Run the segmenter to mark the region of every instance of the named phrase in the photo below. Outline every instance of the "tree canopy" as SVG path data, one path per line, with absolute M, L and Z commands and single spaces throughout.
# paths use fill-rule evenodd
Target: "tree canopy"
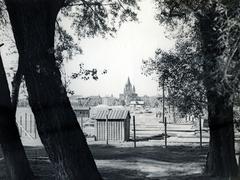
M 172 50 L 168 52 L 163 51 L 160 49 L 156 50 L 154 58 L 150 58 L 147 60 L 143 61 L 143 70 L 146 75 L 151 75 L 156 74 L 161 86 L 163 82 L 168 91 L 167 96 L 168 103 L 178 108 L 179 111 L 184 114 L 190 114 L 196 116 L 196 117 L 203 114 L 203 110 L 206 109 L 206 102 L 205 89 L 203 85 L 203 80 L 202 57 L 198 53 L 196 48 L 189 40 L 183 43 L 178 43 L 175 50 Z
M 217 57 L 214 62 L 209 58 L 205 57 L 204 64 L 210 64 L 216 63 L 215 69 L 210 70 L 207 76 L 215 79 L 214 82 L 209 82 L 209 85 L 216 84 L 216 88 L 221 95 L 225 90 L 232 93 L 238 90 L 239 82 L 239 73 L 238 69 L 240 64 L 238 60 L 239 54 L 238 50 L 239 46 L 239 34 L 240 30 L 239 21 L 240 10 L 238 1 L 211 0 L 195 1 L 186 0 L 182 1 L 160 0 L 156 0 L 155 2 L 157 6 L 160 10 L 156 17 L 160 22 L 172 27 L 176 29 L 181 23 L 185 23 L 184 26 L 188 28 L 188 32 L 184 34 L 180 32 L 180 36 L 192 36 L 192 41 L 198 42 L 199 50 L 200 53 L 204 54 L 204 48 L 208 48 L 212 46 L 211 42 L 207 42 L 208 45 L 203 42 L 205 41 L 201 38 L 205 27 L 205 32 L 207 32 L 210 37 L 212 36 L 217 38 L 217 44 L 214 44 L 216 48 L 212 50 L 212 54 Z M 201 24 L 201 20 L 205 18 L 212 19 L 211 29 L 206 29 L 207 24 Z
M 62 63 L 67 60 L 72 59 L 73 56 L 82 52 L 81 46 L 79 42 L 82 38 L 100 36 L 105 37 L 110 36 L 114 36 L 117 30 L 123 22 L 128 21 L 137 21 L 137 12 L 139 8 L 137 4 L 137 0 L 87 0 L 57 0 L 60 11 L 57 18 L 55 26 L 55 44 L 54 51 L 56 59 L 57 64 L 61 67 Z M 98 69 L 85 69 L 80 60 L 79 72 L 73 72 L 72 78 L 81 76 L 82 79 L 88 79 L 91 77 L 96 80 L 98 77 Z M 4 1 L 0 0 L 0 29 L 4 30 L 9 23 L 8 15 Z M 104 71 L 100 73 L 106 73 L 106 69 Z M 13 39 L 12 42 L 14 47 L 15 47 Z M 5 33 L 9 33 L 8 29 Z

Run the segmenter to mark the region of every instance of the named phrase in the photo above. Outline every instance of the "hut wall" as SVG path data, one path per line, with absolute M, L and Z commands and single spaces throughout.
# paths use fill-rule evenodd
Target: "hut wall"
M 121 120 L 117 120 L 119 121 L 108 121 L 108 137 L 109 141 L 122 141 L 127 140 L 126 137 L 127 137 L 126 135 L 127 129 L 125 127 L 125 122 Z M 96 123 L 97 136 L 96 139 L 98 141 L 105 141 L 106 139 L 106 121 L 99 121 L 99 119 Z

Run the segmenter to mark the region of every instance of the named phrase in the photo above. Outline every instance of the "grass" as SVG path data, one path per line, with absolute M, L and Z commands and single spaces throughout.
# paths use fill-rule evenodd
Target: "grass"
M 197 147 L 183 146 L 172 146 L 167 148 L 167 149 L 160 146 L 146 146 L 134 148 L 130 147 L 119 147 L 108 145 L 96 144 L 94 145 L 89 145 L 95 159 L 100 172 L 105 180 L 153 180 L 157 179 L 178 180 L 186 180 L 190 179 L 199 180 L 209 178 L 202 175 L 201 170 L 205 162 L 207 147 L 201 149 Z M 26 152 L 35 175 L 41 180 L 50 180 L 54 179 L 54 170 L 48 159 L 43 147 L 25 147 Z M 4 160 L 0 160 L 0 166 L 1 170 L 0 175 L 1 180 L 7 179 L 6 176 Z

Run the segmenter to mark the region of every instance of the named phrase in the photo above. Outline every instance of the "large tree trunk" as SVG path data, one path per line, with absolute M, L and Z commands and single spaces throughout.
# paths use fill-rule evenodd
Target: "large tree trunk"
M 206 166 L 206 172 L 214 176 L 223 176 L 225 177 L 236 176 L 238 173 L 237 165 L 235 156 L 234 141 L 233 116 L 233 103 L 231 102 L 231 98 L 232 92 L 227 89 L 222 82 L 221 70 L 219 66 L 219 59 L 222 52 L 218 44 L 218 39 L 221 35 L 218 31 L 214 30 L 215 20 L 218 16 L 218 12 L 217 14 L 214 4 L 213 6 L 205 10 L 205 14 L 199 16 L 200 34 L 202 41 L 202 48 L 204 57 L 204 61 L 203 68 L 205 75 L 204 84 L 207 92 L 208 108 L 208 116 L 210 131 L 210 139 L 208 156 Z
M 235 157 L 234 140 L 233 116 L 233 107 L 232 103 L 229 99 L 229 95 L 219 96 L 216 92 L 208 93 L 208 105 L 209 121 L 210 135 L 209 152 L 206 165 L 206 172 L 210 174 L 215 176 L 219 176 L 228 177 L 237 176 L 238 170 Z
M 89 149 L 84 135 L 77 121 L 77 119 L 72 108 L 61 80 L 61 75 L 55 61 L 54 52 L 54 39 L 55 23 L 56 17 L 61 6 L 60 0 L 6 0 L 7 9 L 10 17 L 11 23 L 19 54 L 22 66 L 22 71 L 25 78 L 29 98 L 29 102 L 36 120 L 38 132 L 42 142 L 43 143 L 51 161 L 56 169 L 57 179 L 70 180 L 76 180 L 80 179 L 87 180 L 99 180 L 101 177 L 98 171 L 91 153 Z
M 10 93 L 2 61 L 1 56 L 0 57 L 0 141 L 8 173 L 8 179 L 15 180 L 32 180 L 33 178 L 33 174 L 30 168 L 29 162 L 28 161 L 21 141 L 20 138 L 17 126 L 15 120 L 15 112 L 11 103 Z

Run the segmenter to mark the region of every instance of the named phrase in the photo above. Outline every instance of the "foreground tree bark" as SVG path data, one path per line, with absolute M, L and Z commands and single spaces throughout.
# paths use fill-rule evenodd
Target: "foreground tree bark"
M 235 156 L 234 139 L 233 115 L 233 106 L 229 99 L 229 96 L 217 96 L 215 92 L 209 93 L 208 97 L 209 121 L 210 135 L 209 152 L 206 167 L 207 174 L 208 173 L 216 176 L 233 177 L 238 175 L 238 169 Z
M 238 175 L 238 170 L 235 156 L 234 139 L 233 112 L 233 103 L 231 99 L 232 93 L 228 88 L 226 88 L 222 82 L 222 78 L 218 73 L 219 69 L 218 64 L 218 59 L 220 55 L 221 51 L 218 44 L 218 38 L 220 35 L 213 29 L 215 21 L 214 20 L 218 15 L 215 11 L 214 5 L 204 16 L 199 16 L 199 20 L 200 34 L 202 41 L 203 52 L 205 59 L 203 67 L 205 73 L 205 77 L 204 82 L 206 89 L 207 93 L 208 109 L 208 117 L 210 132 L 210 136 L 209 151 L 206 166 L 206 173 L 207 173 L 213 176 L 229 177 L 233 177 Z
M 101 177 L 98 171 L 91 153 L 86 142 L 84 135 L 77 121 L 76 117 L 72 108 L 61 80 L 61 75 L 56 64 L 56 60 L 54 56 L 54 41 L 55 23 L 58 12 L 63 4 L 60 0 L 5 0 L 11 23 L 19 55 L 20 63 L 22 68 L 22 72 L 25 78 L 29 98 L 29 102 L 36 120 L 38 132 L 42 142 L 43 143 L 51 161 L 56 169 L 57 178 L 65 180 L 76 180 L 80 179 L 87 180 L 100 180 Z
M 21 141 L 18 130 L 15 120 L 15 112 L 11 103 L 10 93 L 7 80 L 2 61 L 1 56 L 0 57 L 0 141 L 5 161 L 8 173 L 8 179 L 15 180 L 32 180 L 33 178 L 33 174 L 30 168 L 29 162 L 28 161 Z

